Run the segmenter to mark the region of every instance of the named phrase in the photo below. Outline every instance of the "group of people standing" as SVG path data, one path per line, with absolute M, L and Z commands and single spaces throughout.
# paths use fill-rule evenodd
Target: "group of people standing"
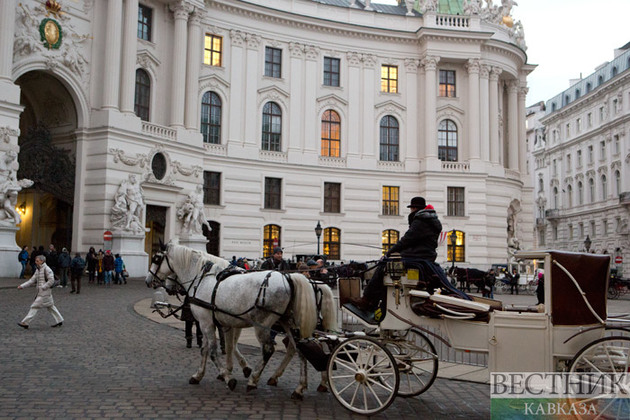
M 104 252 L 101 248 L 97 253 L 94 247 L 91 246 L 86 257 L 87 265 L 88 279 L 89 283 L 103 284 L 108 287 L 112 284 L 127 284 L 127 274 L 124 262 L 120 254 L 113 255 L 109 249 Z

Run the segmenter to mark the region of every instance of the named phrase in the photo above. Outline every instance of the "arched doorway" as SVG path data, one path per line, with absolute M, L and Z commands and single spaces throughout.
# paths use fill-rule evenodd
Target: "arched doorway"
M 72 229 L 75 175 L 77 114 L 75 102 L 66 87 L 54 76 L 43 71 L 31 71 L 21 76 L 15 83 L 21 87 L 20 104 L 25 107 L 20 117 L 20 135 L 18 142 L 20 149 L 18 159 L 20 166 L 17 177 L 30 179 L 35 182 L 32 187 L 21 191 L 18 200 L 18 205 L 24 212 L 16 240 L 19 245 L 45 245 L 53 243 L 59 251 L 62 247 L 71 248 L 73 234 Z

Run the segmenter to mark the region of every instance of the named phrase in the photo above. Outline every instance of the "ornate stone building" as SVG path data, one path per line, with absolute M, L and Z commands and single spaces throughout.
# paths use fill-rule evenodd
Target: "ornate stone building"
M 629 275 L 630 246 L 628 225 L 630 218 L 630 43 L 615 51 L 614 59 L 601 65 L 589 76 L 572 82 L 570 87 L 547 101 L 543 115 L 539 120 L 544 130 L 543 136 L 538 126 L 539 140 L 533 150 L 536 217 L 536 241 L 538 247 L 611 254 L 618 262 L 620 257 L 625 263 L 615 264 L 625 275 Z
M 535 67 L 527 64 L 522 24 L 511 19 L 511 0 L 495 6 L 476 0 L 454 2 L 402 1 L 392 6 L 354 0 L 176 0 L 85 0 L 64 2 L 25 0 L 0 3 L 0 150 L 19 152 L 19 178 L 33 179 L 34 186 L 20 191 L 15 204 L 22 215 L 18 231 L 9 226 L 19 245 L 55 244 L 82 251 L 103 247 L 103 231 L 113 231 L 113 251 L 122 253 L 135 276 L 147 268 L 147 255 L 161 237 L 203 247 L 218 255 L 260 257 L 279 244 L 288 257 L 320 251 L 334 260 L 375 259 L 407 229 L 406 205 L 413 196 L 422 195 L 436 208 L 446 231 L 456 230 L 456 243 L 441 242 L 438 260 L 481 267 L 506 260 L 508 243 L 529 249 L 532 243 L 532 190 L 526 168 L 525 119 L 526 77 Z M 203 213 L 212 230 L 198 222 L 199 208 L 189 204 L 200 200 L 189 195 L 203 184 Z M 322 227 L 321 238 L 314 233 L 318 221 Z

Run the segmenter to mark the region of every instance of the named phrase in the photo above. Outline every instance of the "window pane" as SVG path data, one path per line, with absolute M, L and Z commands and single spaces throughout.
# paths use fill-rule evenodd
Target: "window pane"
M 324 183 L 324 212 L 335 213 L 340 213 L 340 188 L 341 184 L 337 183 Z
M 323 156 L 340 157 L 340 119 L 338 114 L 335 111 L 329 110 L 324 112 L 322 119 L 321 148 L 321 155 Z
M 204 64 L 212 66 L 221 66 L 222 60 L 222 37 L 209 34 L 205 34 L 204 51 Z
M 150 108 L 150 79 L 146 71 L 139 69 L 136 72 L 135 97 L 134 102 L 134 110 L 136 115 L 144 121 L 149 121 Z
M 220 205 L 221 176 L 221 174 L 217 172 L 204 171 L 204 203 L 214 205 Z

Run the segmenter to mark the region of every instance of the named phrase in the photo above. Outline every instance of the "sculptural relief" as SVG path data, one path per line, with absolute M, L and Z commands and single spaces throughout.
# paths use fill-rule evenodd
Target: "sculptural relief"
M 7 150 L 0 160 L 0 192 L 2 207 L 0 214 L 0 226 L 14 226 L 21 223 L 21 216 L 16 210 L 18 192 L 24 188 L 27 188 L 33 185 L 33 181 L 27 179 L 17 180 L 17 172 L 19 165 L 17 159 L 17 153 L 12 150 Z
M 114 197 L 114 206 L 112 207 L 110 219 L 114 228 L 135 233 L 143 233 L 145 230 L 142 224 L 145 203 L 143 191 L 140 184 L 137 179 L 136 175 L 130 174 L 128 179 L 122 181 Z
M 177 210 L 177 218 L 182 221 L 182 232 L 202 234 L 204 224 L 209 231 L 211 229 L 204 215 L 203 190 L 203 187 L 200 183 L 196 188 L 196 189 L 188 194 L 185 201 L 180 206 Z

